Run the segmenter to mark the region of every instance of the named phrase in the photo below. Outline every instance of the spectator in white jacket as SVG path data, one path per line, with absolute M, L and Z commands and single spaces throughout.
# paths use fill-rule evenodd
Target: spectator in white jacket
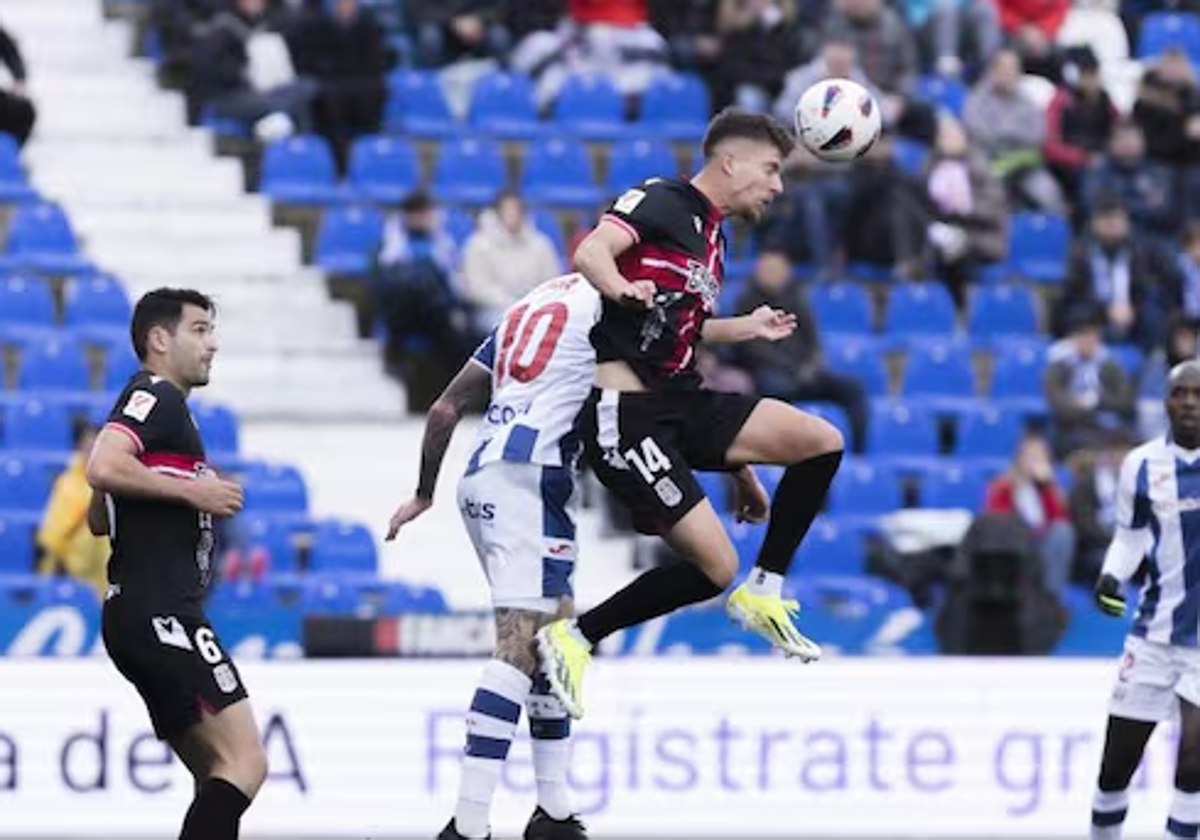
M 542 282 L 562 272 L 562 261 L 551 239 L 534 225 L 521 198 L 513 193 L 504 193 L 498 198 L 495 207 L 481 212 L 475 230 L 468 239 L 465 246 L 461 277 L 462 292 L 478 312 L 477 326 L 488 330 L 495 325 L 504 309 Z

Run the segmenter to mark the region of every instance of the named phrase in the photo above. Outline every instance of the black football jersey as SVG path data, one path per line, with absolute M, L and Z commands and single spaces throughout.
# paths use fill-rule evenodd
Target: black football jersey
M 109 514 L 113 550 L 108 569 L 109 583 L 120 585 L 122 596 L 175 606 L 200 608 L 210 579 L 214 539 L 211 515 L 188 506 L 156 499 L 118 496 L 110 499 Z M 208 469 L 202 439 L 182 391 L 167 380 L 142 370 L 133 376 L 120 395 L 106 425 L 128 435 L 137 445 L 138 458 L 150 470 L 182 480 L 194 480 Z
M 591 334 L 598 361 L 625 360 L 648 387 L 700 387 L 700 378 L 695 369 L 695 349 L 705 320 L 713 314 L 723 279 L 725 245 L 720 212 L 688 180 L 654 178 L 622 194 L 605 213 L 604 218 L 627 229 L 637 241 L 616 260 L 620 272 L 628 281 L 651 280 L 658 286 L 653 309 L 640 310 L 605 299 L 602 316 Z

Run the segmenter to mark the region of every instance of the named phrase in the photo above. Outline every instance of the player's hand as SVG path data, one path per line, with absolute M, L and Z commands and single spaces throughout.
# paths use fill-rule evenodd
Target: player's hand
M 206 473 L 190 483 L 189 495 L 192 506 L 198 510 L 219 517 L 231 517 L 242 510 L 244 502 L 244 492 L 242 487 L 235 482 L 220 478 L 214 473 Z
M 796 316 L 792 313 L 776 309 L 767 305 L 762 305 L 748 314 L 753 323 L 755 338 L 771 341 L 778 341 L 788 337 L 795 331 L 797 324 Z
M 1124 616 L 1126 609 L 1126 603 L 1120 582 L 1113 576 L 1109 574 L 1102 574 L 1099 579 L 1094 589 L 1094 598 L 1099 609 L 1108 615 L 1119 618 Z
M 624 305 L 636 308 L 650 309 L 654 307 L 654 301 L 657 290 L 656 284 L 649 280 L 638 280 L 629 283 L 627 287 L 620 292 L 618 300 Z
M 735 484 L 734 504 L 736 521 L 741 522 L 761 523 L 767 520 L 769 511 L 770 499 L 752 467 L 746 466 L 734 474 Z
M 390 542 L 394 540 L 401 527 L 417 518 L 432 506 L 432 499 L 425 499 L 415 496 L 400 505 L 390 519 L 388 531 L 385 540 Z

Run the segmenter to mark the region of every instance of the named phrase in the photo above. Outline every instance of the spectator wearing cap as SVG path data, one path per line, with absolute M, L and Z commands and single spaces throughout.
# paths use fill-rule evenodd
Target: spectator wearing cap
M 1069 49 L 1063 71 L 1063 81 L 1058 86 L 1047 108 L 1044 153 L 1048 166 L 1073 202 L 1078 201 L 1087 167 L 1100 163 L 1108 146 L 1110 136 L 1118 118 L 1118 113 L 1103 84 L 1098 60 L 1089 46 Z
M 1103 313 L 1106 338 L 1113 343 L 1136 344 L 1148 352 L 1160 344 L 1165 315 L 1177 310 L 1181 301 L 1179 273 L 1165 252 L 1154 239 L 1138 233 L 1132 227 L 1129 214 L 1119 198 L 1106 196 L 1097 206 L 1089 222 L 1087 231 L 1074 245 L 1069 261 L 1068 276 L 1063 288 L 1058 318 L 1060 329 L 1066 328 L 1071 308 L 1085 302 Z
M 1069 312 L 1067 319 L 1067 335 L 1050 347 L 1049 362 L 1044 378 L 1044 389 L 1050 413 L 1051 439 L 1056 458 L 1062 459 L 1079 450 L 1100 448 L 1132 430 L 1136 411 L 1135 392 L 1120 365 L 1104 344 L 1105 314 L 1099 307 L 1085 303 Z

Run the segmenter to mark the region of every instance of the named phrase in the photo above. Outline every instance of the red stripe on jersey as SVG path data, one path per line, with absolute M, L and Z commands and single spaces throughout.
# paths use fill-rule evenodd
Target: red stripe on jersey
M 147 452 L 140 456 L 141 463 L 148 468 L 165 467 L 191 474 L 195 474 L 206 466 L 205 460 L 198 457 L 173 453 L 153 452 Z
M 111 428 L 128 436 L 135 444 L 139 455 L 144 452 L 145 447 L 138 433 L 131 428 L 121 423 L 114 421 L 109 421 L 104 428 Z
M 601 221 L 606 221 L 616 225 L 631 235 L 635 243 L 640 242 L 640 236 L 637 230 L 626 221 L 615 215 L 607 213 L 601 216 Z

